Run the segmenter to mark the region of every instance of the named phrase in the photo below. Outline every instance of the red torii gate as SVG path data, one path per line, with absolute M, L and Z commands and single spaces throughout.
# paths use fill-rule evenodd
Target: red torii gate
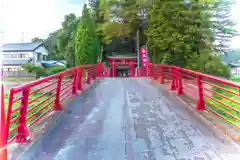
M 130 73 L 130 77 L 134 77 L 135 73 L 134 69 L 134 65 L 138 64 L 137 63 L 137 58 L 135 57 L 112 57 L 106 56 L 106 59 L 109 61 L 111 61 L 107 64 L 112 65 L 112 74 L 111 74 L 113 77 L 116 76 L 116 65 L 129 65 Z

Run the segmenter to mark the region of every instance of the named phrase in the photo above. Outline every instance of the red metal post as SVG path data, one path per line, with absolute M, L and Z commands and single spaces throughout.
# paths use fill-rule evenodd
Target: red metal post
M 60 76 L 59 75 L 57 82 L 56 94 L 55 105 L 54 110 L 58 111 L 62 110 L 61 102 L 60 101 L 61 88 L 62 82 L 62 78 L 64 77 Z
M 112 76 L 115 77 L 116 75 L 116 64 L 114 60 L 112 63 Z
M 22 95 L 22 100 L 20 108 L 19 123 L 20 124 L 18 128 L 18 134 L 17 132 L 16 142 L 18 143 L 22 143 L 31 141 L 31 138 L 27 127 L 26 120 L 27 113 L 28 107 L 29 92 L 29 88 L 27 87 L 25 88 L 23 88 Z
M 158 66 L 155 64 L 153 64 L 153 73 L 154 75 L 153 76 L 154 80 L 157 80 L 158 77 L 157 72 Z
M 74 72 L 73 82 L 72 89 L 72 94 L 75 95 L 77 94 L 77 72 L 78 74 L 77 70 L 77 68 Z
M 92 65 L 92 79 L 95 80 L 96 79 L 96 75 L 97 71 L 96 65 Z
M 179 96 L 183 94 L 183 88 L 182 81 L 182 77 L 179 72 L 180 72 L 181 68 L 177 68 L 176 66 L 175 72 L 177 75 L 176 74 L 177 80 L 176 78 L 177 86 L 177 93 Z
M 7 132 L 5 117 L 5 111 L 4 107 L 5 109 L 4 96 L 4 86 L 5 85 L 1 84 L 1 100 L 0 104 L 1 102 L 0 111 L 1 109 L 0 114 L 1 112 L 0 119 L 0 160 L 7 160 L 8 158 L 8 151 L 6 147 L 7 147 L 7 143 L 8 139 L 7 134 L 6 130 Z M 2 82 L 3 84 L 3 81 Z
M 176 84 L 175 69 L 175 68 L 173 65 L 171 68 L 171 75 L 172 73 L 171 79 L 172 77 L 171 83 L 170 90 L 174 91 L 172 90 L 176 90 L 177 87 Z
M 78 67 L 77 70 L 77 74 L 78 78 L 77 83 L 77 88 L 78 90 L 82 90 L 82 77 L 83 69 L 80 67 Z
M 90 84 L 91 82 L 91 77 L 90 68 L 88 68 L 87 71 L 87 84 Z
M 197 80 L 198 94 L 198 103 L 196 107 L 197 110 L 205 110 L 206 106 L 205 105 L 203 93 L 203 88 L 202 84 L 201 77 L 200 75 L 197 75 Z
M 160 66 L 159 70 L 160 68 L 160 84 L 164 84 L 164 66 L 163 68 L 160 64 L 159 68 Z
M 129 63 L 130 73 L 130 77 L 134 77 L 134 63 L 132 62 Z
M 102 77 L 102 73 L 103 67 L 101 62 L 98 62 L 98 66 L 97 64 L 98 68 L 98 77 Z

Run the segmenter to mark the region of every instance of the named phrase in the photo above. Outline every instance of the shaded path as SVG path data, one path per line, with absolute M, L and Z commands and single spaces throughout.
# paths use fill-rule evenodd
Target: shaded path
M 240 156 L 240 152 L 226 140 L 222 137 L 217 137 L 201 122 L 196 119 L 186 107 L 182 105 L 180 101 L 154 86 L 146 79 L 129 79 L 120 78 L 116 79 L 108 79 L 104 80 L 77 98 L 75 102 L 69 106 L 69 112 L 62 115 L 55 126 L 47 133 L 22 156 L 21 160 L 66 160 L 70 159 L 83 160 L 179 160 L 192 159 L 201 160 L 205 159 L 218 160 L 224 159 L 237 160 L 237 156 Z

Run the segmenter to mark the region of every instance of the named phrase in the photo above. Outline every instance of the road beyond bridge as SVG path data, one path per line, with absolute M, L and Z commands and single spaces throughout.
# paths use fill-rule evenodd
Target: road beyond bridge
M 179 100 L 169 92 L 155 86 L 151 82 L 148 78 L 106 78 L 96 81 L 94 85 L 79 96 L 68 106 L 68 112 L 64 112 L 58 120 L 57 125 L 53 127 L 43 136 L 25 153 L 20 158 L 20 160 L 121 160 L 218 160 L 238 160 L 240 156 L 240 150 L 222 135 L 215 135 L 206 125 L 193 115 L 191 111 Z

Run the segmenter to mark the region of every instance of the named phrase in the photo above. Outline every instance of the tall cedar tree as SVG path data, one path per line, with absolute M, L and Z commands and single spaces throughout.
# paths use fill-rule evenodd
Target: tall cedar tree
M 82 64 L 91 64 L 96 63 L 97 59 L 97 55 L 99 54 L 99 43 L 98 38 L 96 35 L 96 31 L 94 22 L 91 16 L 91 14 L 85 3 L 83 10 L 82 16 L 80 20 L 80 22 L 77 29 L 77 33 L 75 41 L 76 45 L 75 44 L 76 63 L 77 65 Z

